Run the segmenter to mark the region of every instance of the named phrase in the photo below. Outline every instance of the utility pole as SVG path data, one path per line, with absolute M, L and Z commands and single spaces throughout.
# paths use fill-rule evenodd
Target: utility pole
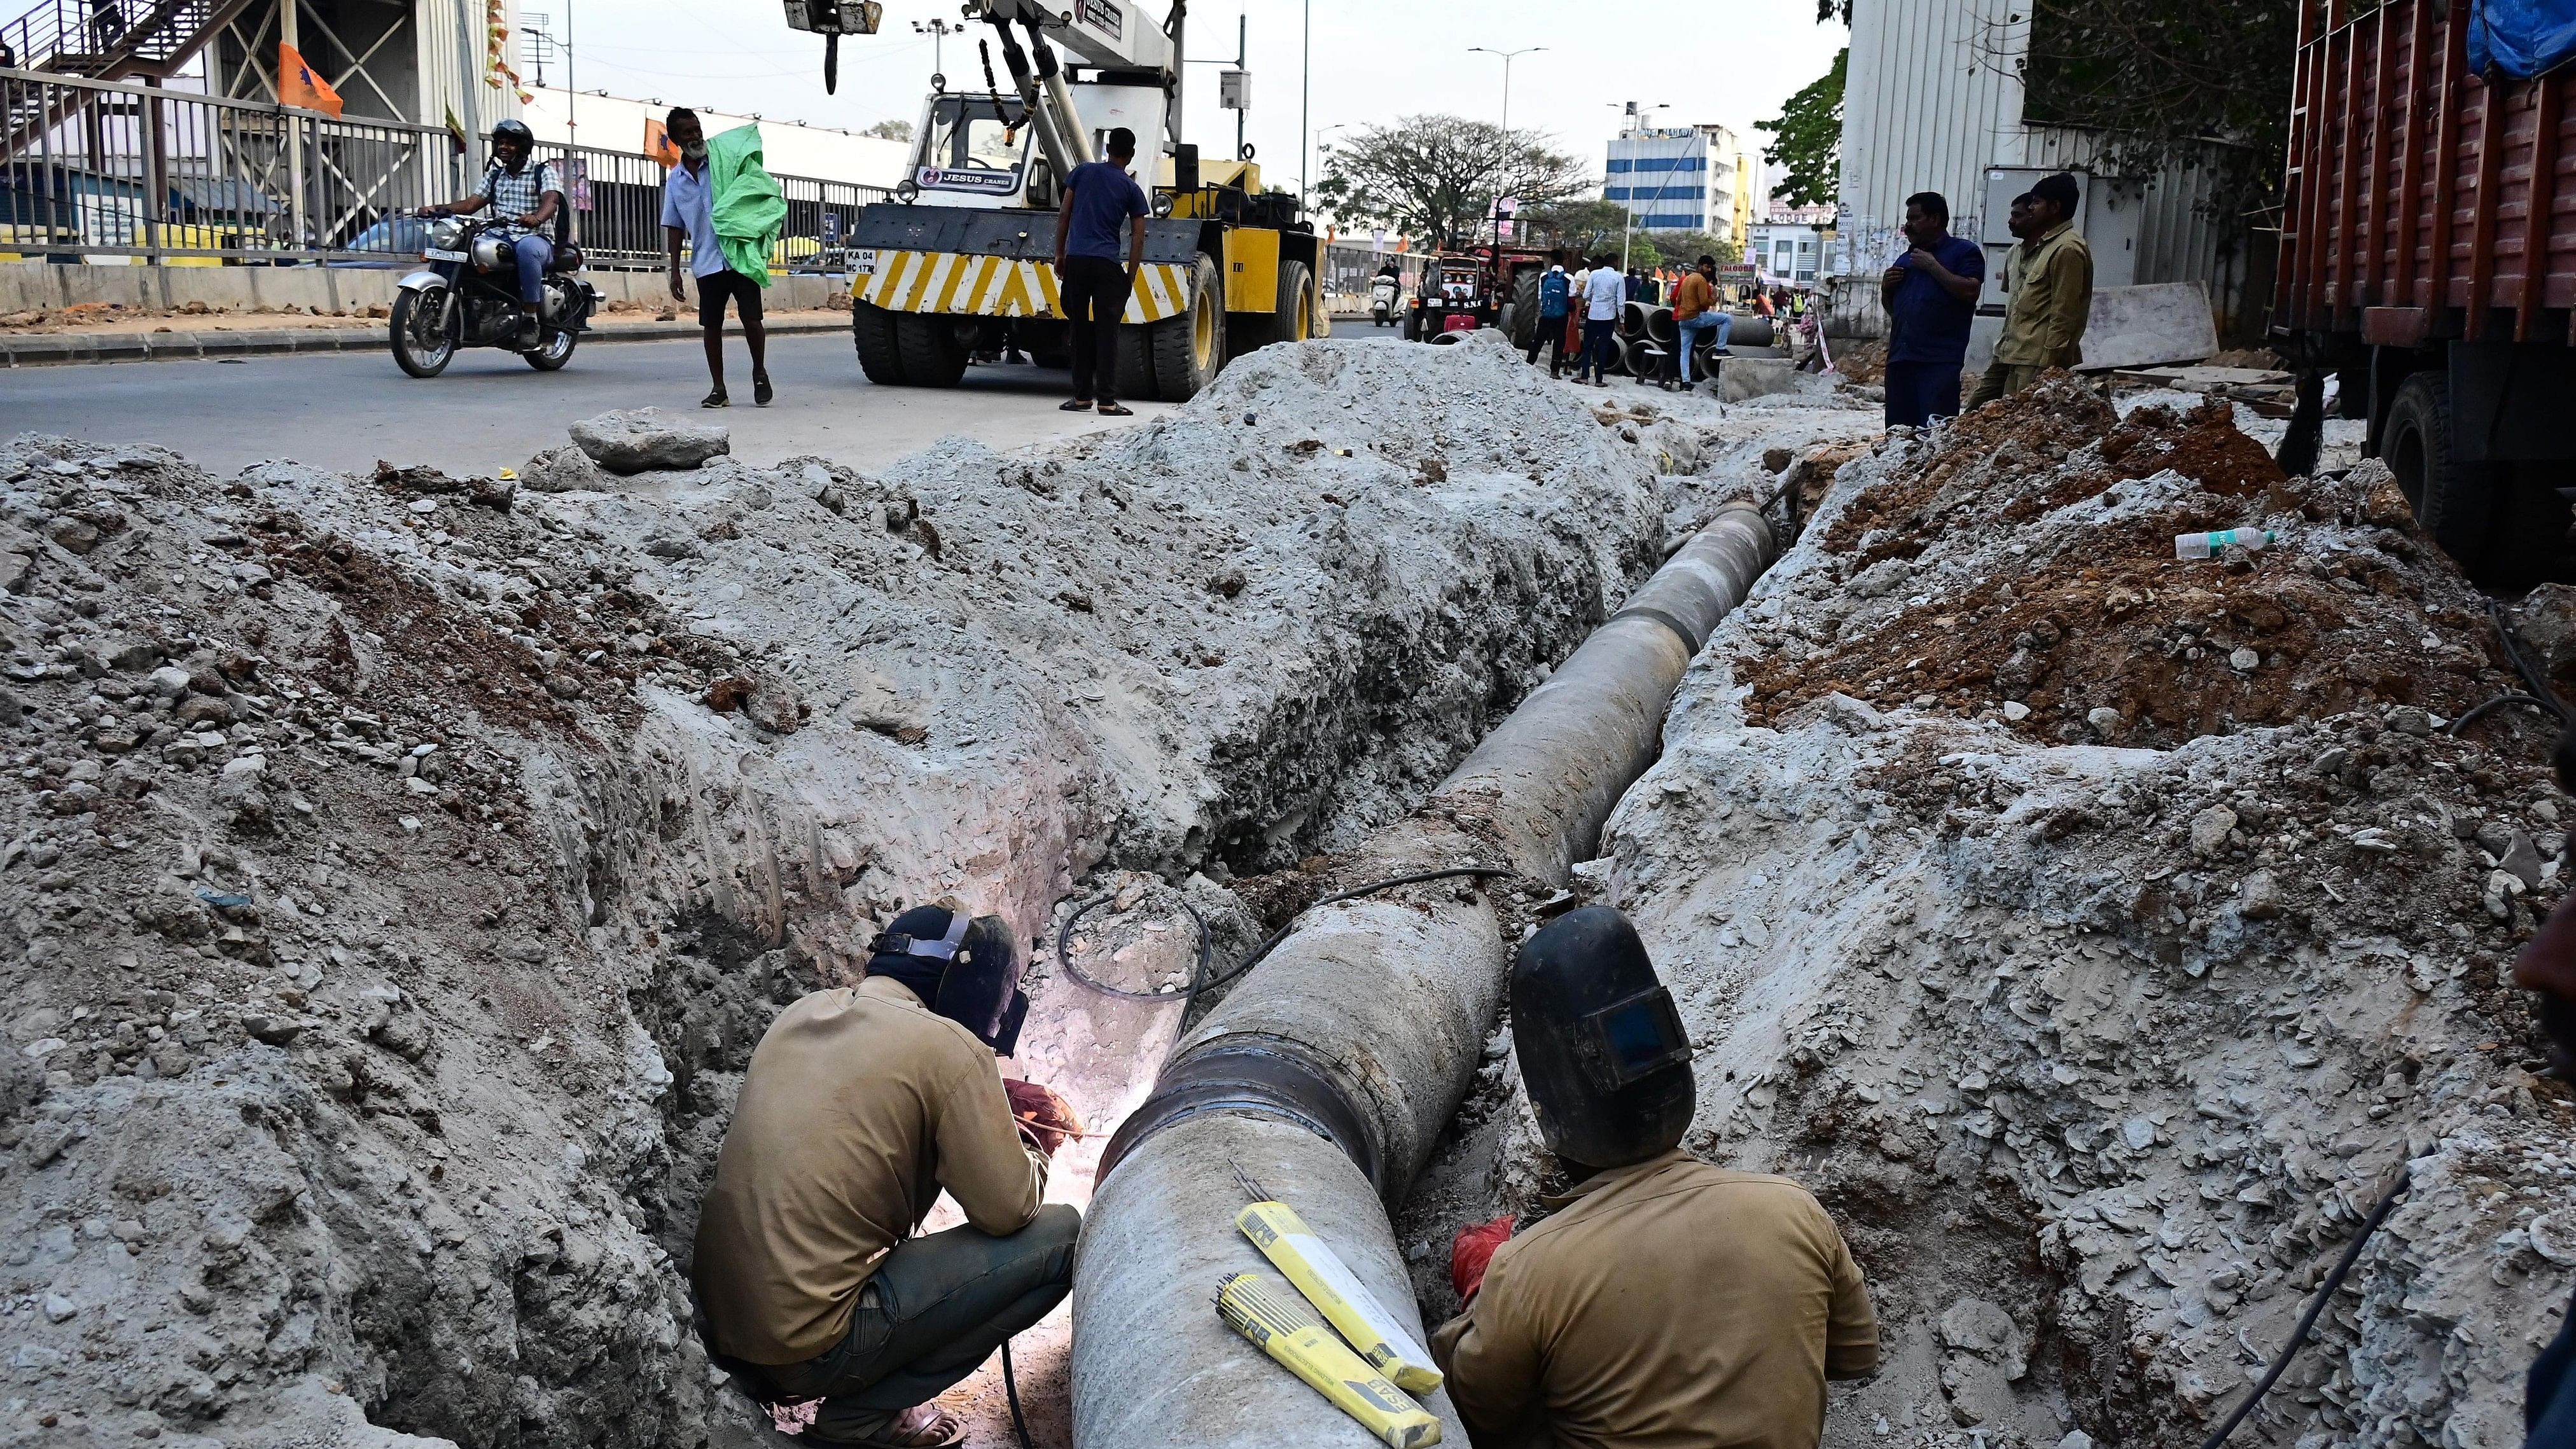
M 934 41 L 934 63 L 933 84 L 934 90 L 944 91 L 944 38 L 951 33 L 963 33 L 963 24 L 953 26 L 943 18 L 925 22 L 916 20 L 911 23 L 915 33 L 930 35 Z
M 1309 191 L 1308 164 L 1312 148 L 1311 119 L 1311 18 L 1312 0 L 1304 0 L 1301 49 L 1301 108 L 1300 133 L 1301 139 L 1299 204 L 1302 209 Z
M 1484 53 L 1500 56 L 1503 61 L 1503 91 L 1501 128 L 1508 131 L 1508 120 L 1512 62 L 1517 56 L 1549 49 L 1543 46 L 1535 46 L 1506 51 L 1477 46 L 1469 48 L 1469 53 Z

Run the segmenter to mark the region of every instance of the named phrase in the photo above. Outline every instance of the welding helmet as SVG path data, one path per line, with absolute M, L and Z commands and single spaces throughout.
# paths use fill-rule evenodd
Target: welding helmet
M 1021 987 L 1015 934 L 999 916 L 970 917 L 961 909 L 929 904 L 902 913 L 871 942 L 868 974 L 892 977 L 911 989 L 933 1012 L 964 1027 L 1000 1056 L 1013 1055 L 1029 1003 Z
M 1553 1154 L 1596 1169 L 1632 1165 L 1676 1147 L 1692 1119 L 1696 1103 L 1691 1051 L 1672 998 L 1660 981 L 1637 933 L 1622 913 L 1607 907 L 1584 907 L 1554 919 L 1521 946 L 1513 967 L 1510 1002 L 1515 1052 L 1543 1140 Z

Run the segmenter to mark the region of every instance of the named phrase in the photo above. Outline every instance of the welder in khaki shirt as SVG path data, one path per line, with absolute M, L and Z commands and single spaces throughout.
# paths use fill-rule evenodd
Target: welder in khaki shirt
M 1509 1219 L 1465 1230 L 1453 1254 L 1453 1273 L 1467 1307 L 1434 1335 L 1432 1347 L 1452 1400 L 1480 1445 L 1570 1449 L 1811 1449 L 1822 1439 L 1826 1380 L 1868 1377 L 1878 1369 L 1877 1321 L 1860 1273 L 1832 1221 L 1807 1190 L 1786 1178 L 1718 1170 L 1676 1148 L 1696 1105 L 1690 1051 L 1675 1010 L 1633 929 L 1617 911 L 1595 906 L 1563 915 L 1526 943 L 1515 965 L 1511 1017 L 1522 1074 L 1548 1148 L 1582 1177 L 1549 1217 L 1506 1243 Z
M 1034 1324 L 1068 1293 L 1080 1215 L 1069 1205 L 1041 1203 L 1051 1153 L 1079 1123 L 1050 1090 L 1001 1078 L 995 1059 L 1012 1051 L 1027 1006 L 1008 924 L 938 905 L 903 913 L 874 944 L 867 978 L 857 987 L 812 992 L 778 1016 L 753 1054 L 696 1232 L 692 1273 L 715 1359 L 764 1405 L 821 1399 L 815 1423 L 801 1438 L 827 1444 L 919 1449 L 956 1442 L 960 1425 L 928 1401 L 970 1374 L 1012 1335 Z M 944 1188 L 965 1214 L 969 1226 L 913 1237 Z

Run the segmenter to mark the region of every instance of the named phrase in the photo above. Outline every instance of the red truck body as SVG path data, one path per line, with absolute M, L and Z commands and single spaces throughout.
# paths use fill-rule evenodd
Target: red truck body
M 2338 374 L 2343 416 L 2369 419 L 2368 450 L 2388 461 L 2428 530 L 2481 582 L 2511 586 L 2569 574 L 2567 485 L 2576 482 L 2576 79 L 2569 64 L 2529 79 L 2471 73 L 2467 47 L 2474 0 L 2394 0 L 2354 17 L 2346 0 L 2303 0 L 2271 330 L 2276 345 L 2306 369 Z
M 2434 338 L 2570 342 L 2571 309 L 2576 309 L 2576 90 L 2564 68 L 2538 78 L 2490 83 L 2467 71 L 2468 0 L 2394 0 L 2356 19 L 2344 19 L 2342 2 L 2303 5 L 2274 325 L 2295 331 L 2358 332 L 2368 344 L 2414 347 Z

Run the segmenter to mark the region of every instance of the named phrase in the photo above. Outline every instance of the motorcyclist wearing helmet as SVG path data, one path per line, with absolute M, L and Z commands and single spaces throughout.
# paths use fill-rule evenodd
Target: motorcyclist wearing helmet
M 531 129 L 518 119 L 503 119 L 491 131 L 492 160 L 476 193 L 457 202 L 425 206 L 422 216 L 473 214 L 490 207 L 501 223 L 499 230 L 512 241 L 523 304 L 521 344 L 533 348 L 540 340 L 539 316 L 543 301 L 542 278 L 554 252 L 543 230 L 554 221 L 562 203 L 560 178 L 553 162 L 532 160 L 535 142 Z
M 798 1441 L 911 1449 L 954 1442 L 960 1426 L 930 1401 L 974 1371 L 1006 1339 L 1036 1323 L 1069 1292 L 1079 1212 L 1042 1201 L 1052 1154 L 1081 1125 L 1063 1099 L 1045 1087 L 1001 1078 L 995 1058 L 1013 1054 L 1026 1008 L 1014 931 L 998 916 L 972 917 L 959 902 L 905 910 L 873 941 L 866 976 L 856 987 L 819 990 L 788 1006 L 766 1031 L 749 1062 L 696 1231 L 692 1273 L 715 1361 L 765 1405 L 821 1400 L 814 1423 Z M 917 1230 L 944 1188 L 969 1225 L 921 1236 Z
M 1513 1046 L 1543 1142 L 1575 1182 L 1545 1219 L 1513 1238 L 1509 1217 L 1463 1230 L 1452 1250 L 1452 1279 L 1466 1305 L 1431 1344 L 1453 1402 L 1476 1440 L 1609 1449 L 1633 1445 L 1813 1449 L 1822 1435 L 1826 1380 L 1869 1376 L 1878 1366 L 1877 1322 L 1860 1272 L 1830 1217 L 1805 1188 L 1785 1177 L 1719 1170 L 1679 1148 L 1696 1112 L 1694 1054 L 1675 1007 L 1628 919 L 1610 907 L 1583 907 L 1554 920 L 1521 947 L 1510 984 Z

